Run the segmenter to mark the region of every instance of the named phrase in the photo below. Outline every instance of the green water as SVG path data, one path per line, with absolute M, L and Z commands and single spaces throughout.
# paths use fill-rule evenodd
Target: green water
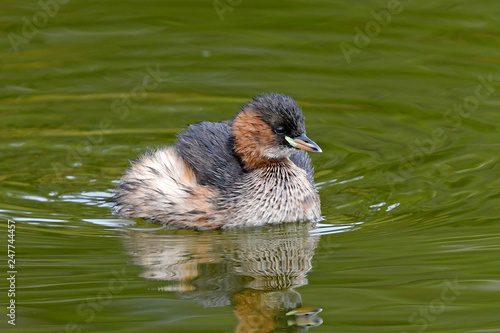
M 2 275 L 0 331 L 5 332 L 261 332 L 272 331 L 305 332 L 311 323 L 310 332 L 500 332 L 500 183 L 499 179 L 500 95 L 498 1 L 401 1 L 398 7 L 395 1 L 215 1 L 188 1 L 64 1 L 43 11 L 37 1 L 0 2 L 1 85 L 0 90 L 0 203 Z M 164 229 L 139 220 L 123 220 L 112 215 L 109 201 L 113 188 L 129 161 L 149 147 L 173 143 L 175 133 L 191 122 L 229 119 L 250 96 L 269 91 L 282 92 L 294 97 L 304 109 L 308 136 L 319 144 L 325 153 L 312 155 L 320 190 L 324 220 L 319 225 L 293 224 L 264 228 L 206 232 Z M 9 297 L 7 224 L 15 221 L 15 297 Z M 309 318 L 285 314 L 300 307 L 320 307 L 323 311 Z M 6 306 L 11 299 L 16 300 L 15 327 L 8 323 Z

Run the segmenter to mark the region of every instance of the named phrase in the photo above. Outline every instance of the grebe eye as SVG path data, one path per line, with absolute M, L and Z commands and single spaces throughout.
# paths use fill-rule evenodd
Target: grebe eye
M 274 128 L 275 133 L 278 134 L 284 134 L 285 132 L 284 128 L 282 126 L 278 126 Z

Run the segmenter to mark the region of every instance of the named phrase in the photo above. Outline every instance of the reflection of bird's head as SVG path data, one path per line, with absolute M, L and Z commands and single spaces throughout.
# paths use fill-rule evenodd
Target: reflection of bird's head
M 244 105 L 235 118 L 232 131 L 235 139 L 235 150 L 247 167 L 252 168 L 269 162 L 273 160 L 278 160 L 289 157 L 300 149 L 315 152 L 321 152 L 320 147 L 306 136 L 304 117 L 300 108 L 292 98 L 284 95 L 271 93 L 261 95 Z

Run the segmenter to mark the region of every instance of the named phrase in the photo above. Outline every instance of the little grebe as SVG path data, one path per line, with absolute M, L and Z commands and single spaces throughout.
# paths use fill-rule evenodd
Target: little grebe
M 171 147 L 166 147 L 151 151 L 133 162 L 121 179 L 115 195 L 117 213 L 124 217 L 141 218 L 171 226 L 193 228 L 224 228 L 238 226 L 259 226 L 271 223 L 313 220 L 320 218 L 320 200 L 313 178 L 313 170 L 309 157 L 305 151 L 321 152 L 320 147 L 305 135 L 304 117 L 300 108 L 291 97 L 272 93 L 260 95 L 244 105 L 233 121 L 217 122 L 201 122 L 190 126 L 183 132 L 177 135 L 178 141 Z

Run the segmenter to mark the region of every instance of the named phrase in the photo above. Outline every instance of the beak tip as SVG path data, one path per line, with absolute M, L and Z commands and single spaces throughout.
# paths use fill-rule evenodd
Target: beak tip
M 305 150 L 312 152 L 322 153 L 323 151 L 322 150 L 316 143 L 305 136 L 305 134 L 301 134 L 303 135 L 293 138 L 287 138 L 287 140 L 293 147 Z

